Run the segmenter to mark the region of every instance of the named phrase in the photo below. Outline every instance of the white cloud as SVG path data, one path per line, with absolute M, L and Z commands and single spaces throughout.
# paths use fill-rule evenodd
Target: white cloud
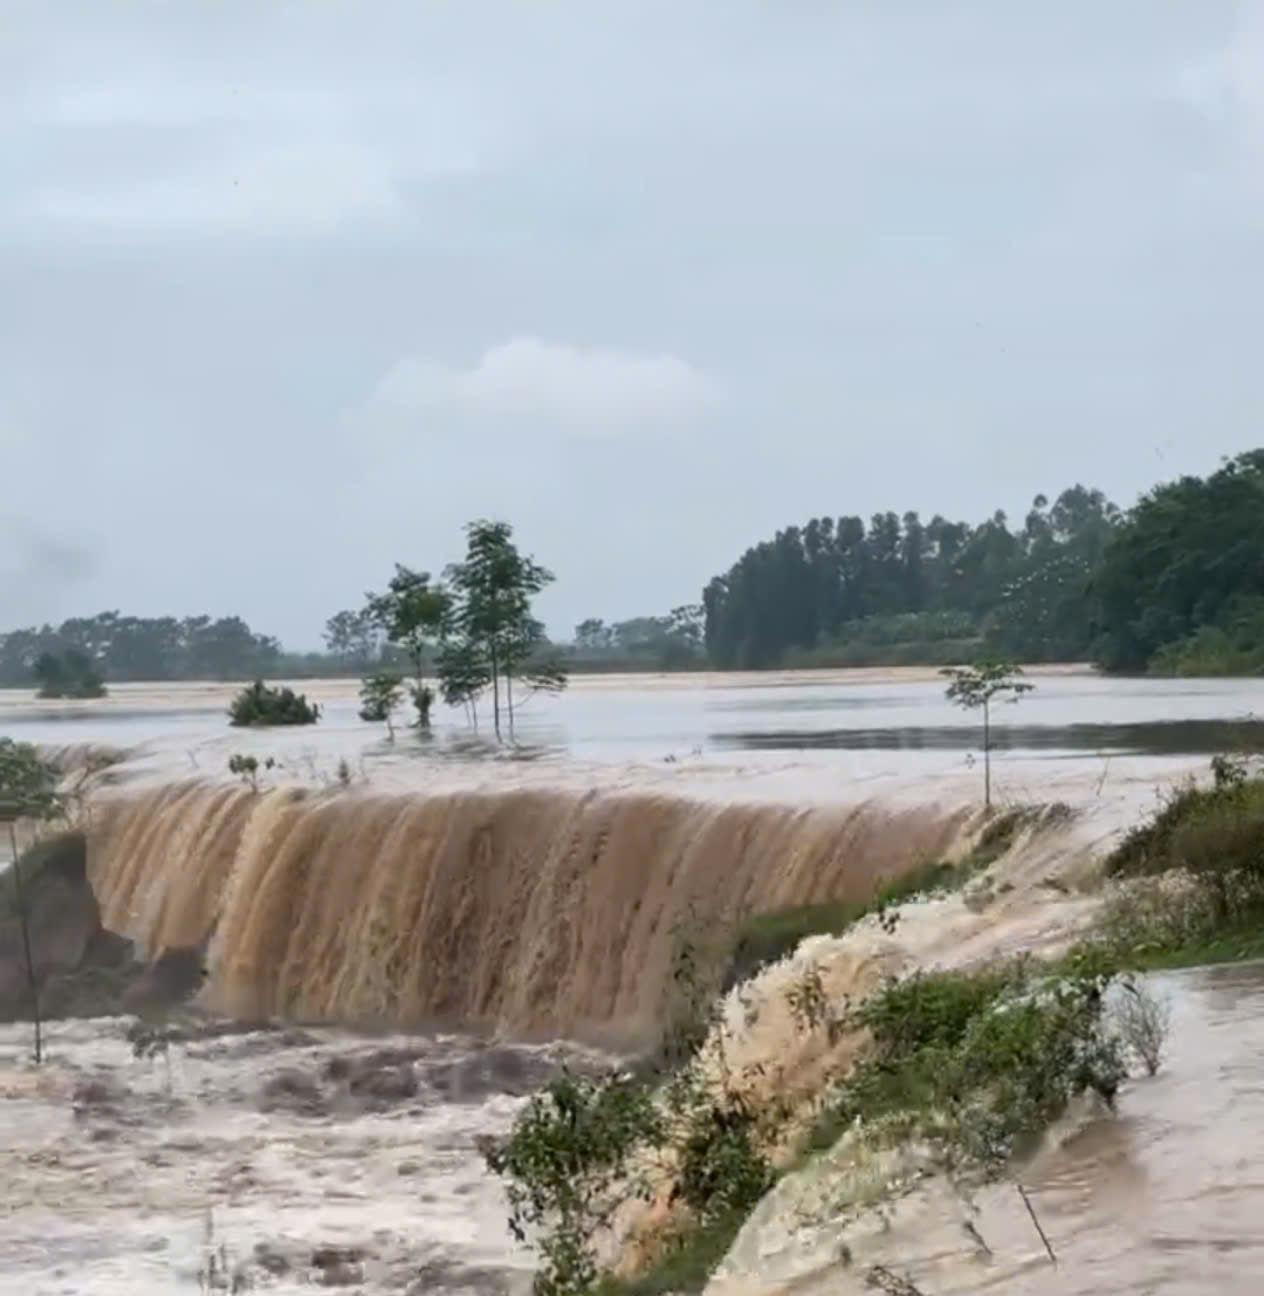
M 552 423 L 574 431 L 599 437 L 629 426 L 678 423 L 705 412 L 720 399 L 719 388 L 711 379 L 678 357 L 667 354 L 643 354 L 602 347 L 578 347 L 521 336 L 487 350 L 475 366 L 462 370 L 425 358 L 406 358 L 395 365 L 380 382 L 369 403 L 372 409 L 400 414 L 456 413 L 494 419 L 527 419 Z

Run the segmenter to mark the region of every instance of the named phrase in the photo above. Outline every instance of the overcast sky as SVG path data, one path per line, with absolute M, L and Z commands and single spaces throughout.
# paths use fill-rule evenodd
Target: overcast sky
M 260 0 L 0 0 L 0 627 L 114 607 L 143 614 L 235 611 L 293 646 L 316 646 L 324 618 L 386 580 L 395 559 L 436 570 L 459 554 L 464 520 L 501 515 L 559 579 L 541 607 L 555 634 L 587 615 L 621 618 L 697 599 L 703 582 L 777 527 L 815 515 L 913 509 L 974 519 L 1083 479 L 1125 504 L 1160 477 L 1214 468 L 1220 457 L 1264 442 L 1264 5 L 1255 0 L 1122 0 L 1030 5 L 1007 0 L 799 0 L 264 2 Z

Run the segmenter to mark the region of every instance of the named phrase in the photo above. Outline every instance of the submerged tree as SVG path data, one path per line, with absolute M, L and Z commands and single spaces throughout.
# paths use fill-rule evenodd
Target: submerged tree
M 432 584 L 430 574 L 396 564 L 396 572 L 384 594 L 368 594 L 367 610 L 389 640 L 405 653 L 412 669 L 413 682 L 409 691 L 417 711 L 417 723 L 420 728 L 428 728 L 434 695 L 425 678 L 427 662 L 448 628 L 452 603 L 451 594 L 440 584 Z
M 38 685 L 38 696 L 46 699 L 67 698 L 82 699 L 99 698 L 106 695 L 104 680 L 89 655 L 75 649 L 70 649 L 59 656 L 50 652 L 43 652 L 35 661 L 32 671 Z
M 532 599 L 555 579 L 550 571 L 518 551 L 512 539 L 512 528 L 508 523 L 479 520 L 466 525 L 467 551 L 464 561 L 449 568 L 448 576 L 456 599 L 449 623 L 457 646 L 444 658 L 450 671 L 444 678 L 445 695 L 467 693 L 485 671 L 492 695 L 494 728 L 498 738 L 502 736 L 502 715 L 512 738 L 516 708 L 526 699 L 514 695 L 515 679 L 525 688 L 527 696 L 540 691 L 559 692 L 568 682 L 564 666 L 546 654 L 548 643 L 541 623 L 531 615 Z
M 21 861 L 15 825 L 20 818 L 45 823 L 62 815 L 63 803 L 58 791 L 58 772 L 55 766 L 43 760 L 33 745 L 0 738 L 0 817 L 7 825 L 12 859 L 11 869 L 14 904 L 19 922 L 34 1033 L 34 1060 L 38 1065 L 42 1060 L 42 1025 L 38 976 L 32 946 L 28 900 L 24 887 Z
M 991 734 L 990 707 L 994 699 L 1007 696 L 1011 702 L 1016 702 L 1024 694 L 1033 690 L 1034 686 L 1023 681 L 1021 669 L 1007 662 L 981 662 L 969 667 L 944 668 L 940 673 L 950 680 L 946 693 L 948 700 L 966 710 L 983 709 L 983 743 L 985 774 L 985 809 L 991 809 L 991 783 L 990 768 Z
M 361 707 L 359 713 L 361 719 L 370 722 L 386 722 L 389 739 L 394 742 L 393 713 L 402 699 L 403 677 L 394 671 L 384 671 L 366 677 L 362 682 L 360 690 Z

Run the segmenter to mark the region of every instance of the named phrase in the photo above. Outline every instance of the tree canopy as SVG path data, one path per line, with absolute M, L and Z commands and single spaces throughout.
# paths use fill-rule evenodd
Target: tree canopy
M 987 636 L 996 650 L 1023 660 L 1083 657 L 1091 648 L 1093 625 L 1084 591 L 1089 576 L 1120 519 L 1119 510 L 1099 492 L 1076 485 L 1052 502 L 1038 495 L 1020 527 L 1012 528 L 1001 510 L 974 527 L 936 515 L 924 523 L 917 511 L 876 513 L 867 524 L 857 516 L 816 517 L 748 550 L 726 574 L 714 578 L 704 590 L 705 644 L 712 663 L 719 668 L 760 668 L 784 663 L 794 649 L 807 651 L 857 638 L 935 642 Z

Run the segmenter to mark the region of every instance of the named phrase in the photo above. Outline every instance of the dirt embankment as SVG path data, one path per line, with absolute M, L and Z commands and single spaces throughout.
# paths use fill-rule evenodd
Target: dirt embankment
M 32 959 L 39 989 L 41 1014 L 46 1018 L 87 1017 L 135 1013 L 142 1016 L 190 997 L 202 983 L 200 950 L 166 950 L 148 966 L 138 958 L 131 941 L 103 926 L 101 911 L 87 877 L 84 834 L 72 831 L 40 842 L 24 853 L 20 861 Z M 0 876 L 0 1022 L 30 1017 L 29 979 L 14 875 L 11 868 Z

